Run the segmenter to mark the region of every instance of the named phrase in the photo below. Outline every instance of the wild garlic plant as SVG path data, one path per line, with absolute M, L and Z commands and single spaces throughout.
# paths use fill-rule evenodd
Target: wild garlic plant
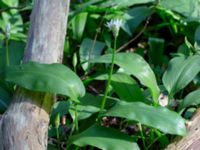
M 109 89 L 109 87 L 110 85 L 113 72 L 114 64 L 116 49 L 117 42 L 117 38 L 119 34 L 120 27 L 122 26 L 122 20 L 120 19 L 112 19 L 112 20 L 106 23 L 106 27 L 108 27 L 111 32 L 112 30 L 112 33 L 114 37 L 114 46 L 112 50 L 112 57 L 110 69 L 108 74 L 108 78 L 105 91 L 102 101 L 100 109 L 99 115 L 103 112 L 106 102 Z

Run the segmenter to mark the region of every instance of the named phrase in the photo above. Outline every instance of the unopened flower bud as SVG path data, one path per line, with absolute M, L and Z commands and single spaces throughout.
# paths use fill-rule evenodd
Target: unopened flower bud
M 11 27 L 10 23 L 7 23 L 6 26 L 5 31 L 5 35 L 8 40 L 10 36 L 10 31 Z
M 168 96 L 167 96 L 162 93 L 161 93 L 158 99 L 159 104 L 164 107 L 166 107 L 168 104 Z

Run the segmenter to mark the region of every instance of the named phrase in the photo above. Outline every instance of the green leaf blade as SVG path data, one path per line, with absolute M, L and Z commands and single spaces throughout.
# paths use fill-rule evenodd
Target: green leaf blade
M 94 59 L 100 56 L 105 46 L 106 45 L 102 42 L 96 41 L 86 38 L 85 38 L 81 44 L 79 52 L 80 54 L 80 61 L 82 65 L 82 67 L 85 71 L 86 70 L 90 69 L 91 66 L 90 61 L 92 59 Z
M 192 81 L 193 79 L 197 74 L 200 70 L 200 56 L 196 55 L 192 56 L 188 56 L 190 57 L 186 58 L 183 56 L 177 57 L 171 60 L 169 64 L 168 68 L 164 74 L 162 79 L 165 87 L 170 95 L 172 96 L 185 87 L 188 83 Z
M 166 108 L 162 107 L 157 107 L 150 106 L 140 102 L 133 102 L 129 103 L 122 101 L 120 101 L 105 114 L 106 116 L 121 117 L 126 118 L 130 120 L 134 120 L 139 122 L 142 124 L 152 127 L 156 128 L 166 133 L 181 135 L 185 135 L 186 131 L 186 128 L 184 123 L 184 119 L 180 117 L 177 113 L 171 111 Z
M 180 104 L 180 109 L 186 108 L 187 107 L 191 105 L 196 105 L 200 104 L 200 90 L 196 90 L 192 92 L 187 95 Z
M 103 150 L 123 150 L 121 149 L 130 150 L 139 150 L 139 149 L 138 145 L 134 142 L 134 139 L 125 134 L 118 131 L 114 129 L 108 128 L 101 126 L 93 125 L 95 126 L 93 126 L 81 133 L 72 137 L 70 140 L 70 142 L 74 144 L 82 147 L 83 146 L 89 145 L 92 146 L 99 148 Z
M 157 84 L 156 78 L 153 71 L 152 70 L 148 64 L 142 57 L 137 54 L 131 53 L 117 53 L 115 59 L 114 63 L 116 64 L 125 70 L 128 74 L 132 74 L 133 75 L 140 80 L 141 84 L 142 84 L 148 87 L 150 90 L 154 101 L 157 102 L 160 92 L 159 88 Z M 91 61 L 94 63 L 111 63 L 111 54 L 106 54 L 108 55 L 104 55 L 94 60 Z
M 5 80 L 19 85 L 27 89 L 35 91 L 46 92 L 55 93 L 69 96 L 70 98 L 75 99 L 84 95 L 85 93 L 85 89 L 83 84 L 80 79 L 76 76 L 76 74 L 67 67 L 61 64 L 40 64 L 35 62 L 31 62 L 29 63 L 16 66 L 11 66 L 6 69 L 6 71 Z

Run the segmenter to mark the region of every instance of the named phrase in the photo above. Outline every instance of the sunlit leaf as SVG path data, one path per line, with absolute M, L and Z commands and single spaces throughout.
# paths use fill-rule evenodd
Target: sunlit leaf
M 44 92 L 48 92 L 66 95 L 70 97 L 75 100 L 79 97 L 84 95 L 85 93 L 85 89 L 83 84 L 77 75 L 67 67 L 61 64 L 40 64 L 35 62 L 31 62 L 29 63 L 16 66 L 11 66 L 6 69 L 6 78 L 5 76 L 6 81 L 12 82 L 17 84 L 25 88 L 30 90 Z
M 132 1 L 128 0 L 108 0 L 110 1 L 105 1 L 102 5 L 102 6 L 106 6 L 109 7 L 115 5 L 119 7 L 128 7 L 133 5 L 142 4 L 148 3 L 151 2 L 155 1 L 153 0 L 130 0 Z
M 126 73 L 133 75 L 137 78 L 138 78 L 141 83 L 142 84 L 146 86 L 150 89 L 152 96 L 155 102 L 157 101 L 160 91 L 158 87 L 156 79 L 154 73 L 148 64 L 142 57 L 137 54 L 133 53 L 117 53 L 115 59 L 114 63 L 123 68 Z M 111 63 L 111 59 L 112 55 L 110 54 L 106 54 L 94 60 L 91 61 L 94 63 Z
M 118 101 L 116 105 L 109 110 L 105 115 L 108 116 L 121 117 L 129 119 L 127 120 L 132 120 L 137 121 L 142 124 L 152 127 L 153 127 L 162 131 L 165 133 L 175 134 L 179 135 L 183 135 L 186 133 L 186 129 L 184 119 L 176 113 L 167 109 L 168 108 L 160 107 L 156 107 L 150 106 L 146 104 L 139 102 L 130 102 Z
M 200 8 L 200 4 L 198 0 L 160 0 L 159 4 L 166 9 L 168 9 L 179 13 L 187 17 L 189 21 L 200 21 L 199 18 L 200 9 L 198 8 Z

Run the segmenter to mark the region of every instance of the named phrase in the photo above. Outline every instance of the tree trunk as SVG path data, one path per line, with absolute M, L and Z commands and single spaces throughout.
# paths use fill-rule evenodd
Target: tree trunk
M 18 87 L 14 95 L 12 103 L 4 114 L 0 119 L 0 150 L 43 150 L 47 149 L 48 128 L 49 120 L 49 114 L 53 101 L 53 95 L 39 92 L 34 92 L 26 90 Z M 31 16 L 31 24 L 29 32 L 28 42 L 26 48 L 24 56 L 24 62 L 32 61 L 36 61 L 42 63 L 54 63 L 62 61 L 63 51 L 66 29 L 69 4 L 69 0 L 35 0 L 34 8 L 33 8 Z
M 165 150 L 199 150 L 200 148 L 200 110 L 199 108 L 196 112 L 196 113 L 188 124 L 187 127 L 188 131 L 187 135 L 181 138 L 180 137 L 175 139 L 174 142 L 169 145 L 168 146 Z

